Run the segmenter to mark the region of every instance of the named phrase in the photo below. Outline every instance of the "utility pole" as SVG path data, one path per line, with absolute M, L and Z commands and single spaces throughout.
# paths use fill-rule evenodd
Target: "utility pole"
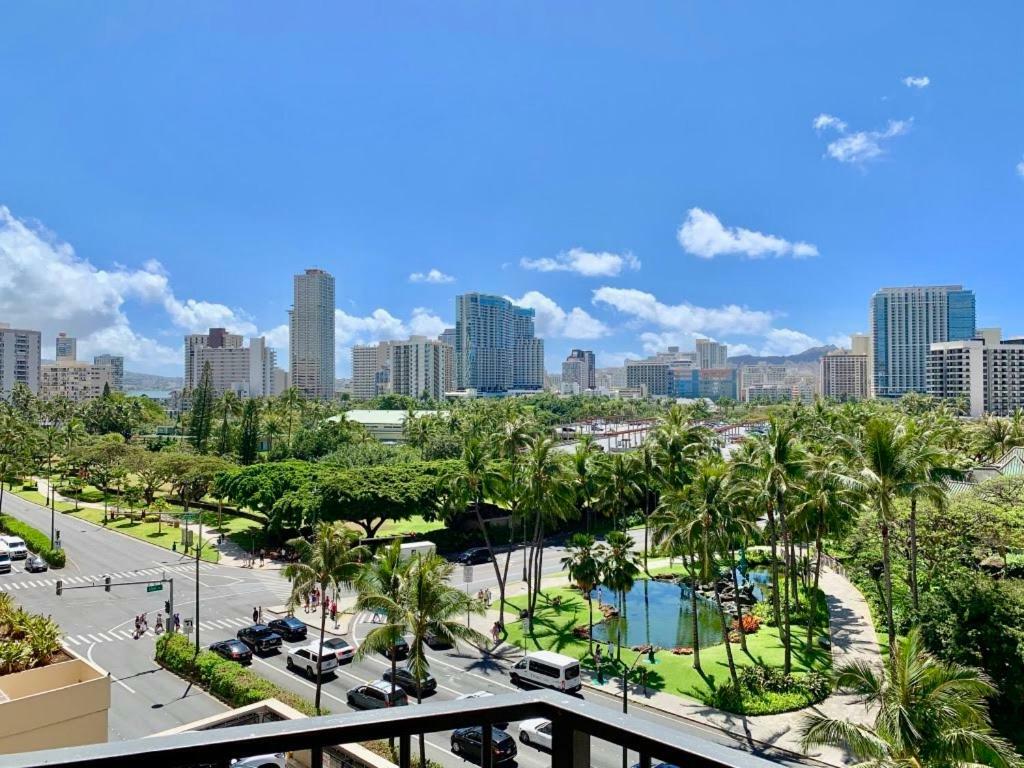
M 198 521 L 198 534 L 195 549 L 195 618 L 194 622 L 195 638 L 195 652 L 198 656 L 200 649 L 200 631 L 199 622 L 200 600 L 200 585 L 199 581 L 200 575 L 200 558 L 202 547 L 202 510 L 200 510 Z

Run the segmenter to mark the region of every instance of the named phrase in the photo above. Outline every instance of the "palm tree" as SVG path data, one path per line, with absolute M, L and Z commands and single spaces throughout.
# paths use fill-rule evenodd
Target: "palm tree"
M 428 638 L 454 645 L 461 642 L 482 646 L 487 642 L 486 637 L 462 622 L 463 617 L 470 613 L 482 614 L 485 608 L 477 601 L 449 583 L 454 566 L 435 554 L 418 556 L 411 560 L 402 585 L 395 600 L 382 593 L 361 596 L 362 604 L 386 617 L 386 623 L 372 630 L 363 641 L 363 648 L 388 648 L 396 635 L 411 634 L 408 668 L 417 681 L 417 702 L 422 703 L 422 683 L 429 673 L 429 659 L 426 652 Z M 427 766 L 424 735 L 420 733 L 420 765 Z
M 625 620 L 625 594 L 631 590 L 641 571 L 633 540 L 628 534 L 621 531 L 612 531 L 598 548 L 599 571 L 603 574 L 603 583 L 617 595 L 619 615 L 616 623 L 617 639 L 616 659 L 621 659 L 622 627 Z
M 635 508 L 641 494 L 640 479 L 637 464 L 630 453 L 616 453 L 607 458 L 598 465 L 597 478 L 599 490 L 599 508 L 613 517 L 613 529 L 618 530 L 620 517 L 625 521 L 628 517 L 628 512 Z
M 893 653 L 889 665 L 881 673 L 862 661 L 839 669 L 835 678 L 836 687 L 860 695 L 866 704 L 877 708 L 874 723 L 867 725 L 817 714 L 807 716 L 801 728 L 803 749 L 824 745 L 838 746 L 852 753 L 860 764 L 889 768 L 918 768 L 922 766 L 941 766 L 945 768 L 972 768 L 976 766 L 1012 768 L 1022 763 L 1008 742 L 996 735 L 991 727 L 986 700 L 996 694 L 996 688 L 984 673 L 975 668 L 943 662 L 926 651 L 919 629 L 915 628 L 897 645 L 892 645 Z
M 595 545 L 595 540 L 592 535 L 584 533 L 576 533 L 570 539 L 567 549 L 568 554 L 561 562 L 569 577 L 583 593 L 588 603 L 589 613 L 588 641 L 590 653 L 593 657 L 593 611 L 592 592 L 601 582 L 601 564 L 598 557 L 599 552 Z
M 279 395 L 276 402 L 278 408 L 284 417 L 287 425 L 286 436 L 286 442 L 289 452 L 291 451 L 293 425 L 296 410 L 301 411 L 305 402 L 300 391 L 295 387 L 290 387 Z
M 298 562 L 287 564 L 281 574 L 291 581 L 292 589 L 288 604 L 293 608 L 316 586 L 325 597 L 330 589 L 352 584 L 358 576 L 362 561 L 368 559 L 369 553 L 365 547 L 358 545 L 359 535 L 356 531 L 331 523 L 322 521 L 317 525 L 312 542 L 300 536 L 287 542 L 298 554 Z M 318 715 L 320 711 L 322 676 L 321 666 L 317 664 L 315 707 Z M 327 617 L 326 601 L 321 601 L 320 648 L 322 653 Z
M 585 519 L 585 531 L 590 532 L 592 525 L 592 510 L 596 493 L 596 485 L 594 471 L 595 457 L 600 455 L 601 451 L 590 435 L 584 435 L 576 444 L 572 457 L 573 483 L 575 490 L 577 511 Z
M 790 602 L 788 593 L 791 583 L 795 590 L 795 564 L 792 552 L 792 539 L 787 517 L 788 504 L 805 473 L 807 465 L 806 453 L 800 444 L 795 421 L 774 416 L 769 419 L 769 427 L 765 434 L 756 436 L 748 442 L 749 447 L 737 459 L 736 464 L 739 474 L 748 478 L 757 490 L 757 498 L 765 504 L 772 555 L 772 594 L 774 619 L 779 627 L 784 647 L 784 675 L 791 672 Z M 784 584 L 780 584 L 778 562 L 778 546 L 781 541 L 787 576 Z M 780 612 L 780 585 L 783 590 Z
M 219 455 L 225 456 L 231 453 L 232 445 L 231 420 L 237 418 L 241 413 L 243 402 L 233 390 L 226 390 L 217 401 L 215 408 L 221 419 L 217 451 Z
M 975 437 L 977 456 L 991 461 L 995 461 L 1002 457 L 1011 447 L 1021 444 L 1018 433 L 1014 428 L 1014 424 L 1010 420 L 999 417 L 988 417 L 980 424 Z

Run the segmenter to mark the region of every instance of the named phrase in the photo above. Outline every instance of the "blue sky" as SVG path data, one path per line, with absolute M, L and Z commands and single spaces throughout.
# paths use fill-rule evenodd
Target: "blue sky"
M 882 285 L 960 282 L 977 291 L 979 323 L 1024 333 L 1019 300 L 1024 203 L 1024 58 L 1019 39 L 1024 7 L 1012 2 L 964 4 L 675 2 L 638 4 L 558 3 L 62 3 L 34 2 L 7 6 L 0 32 L 0 321 L 79 335 L 82 352 L 125 352 L 130 369 L 179 374 L 181 335 L 213 325 L 266 334 L 284 353 L 291 274 L 313 265 L 337 276 L 339 375 L 348 373 L 351 343 L 438 329 L 453 320 L 454 294 L 471 289 L 507 295 L 536 307 L 551 371 L 573 345 L 597 350 L 599 366 L 703 334 L 755 352 L 790 352 L 866 329 L 869 294 Z

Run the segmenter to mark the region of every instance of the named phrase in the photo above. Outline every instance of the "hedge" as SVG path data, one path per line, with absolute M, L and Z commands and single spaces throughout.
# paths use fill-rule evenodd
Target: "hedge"
M 64 567 L 66 563 L 66 556 L 63 549 L 51 549 L 49 537 L 37 529 L 8 515 L 0 514 L 0 530 L 9 535 L 20 537 L 24 540 L 29 550 L 38 554 L 50 565 L 56 568 Z
M 225 659 L 209 650 L 203 650 L 196 656 L 193 644 L 184 634 L 164 634 L 157 640 L 155 659 L 164 668 L 201 686 L 210 693 L 232 707 L 241 707 L 273 697 L 309 716 L 316 716 L 316 710 L 309 701 L 272 683 L 241 664 Z M 328 714 L 327 710 L 321 708 L 321 714 Z

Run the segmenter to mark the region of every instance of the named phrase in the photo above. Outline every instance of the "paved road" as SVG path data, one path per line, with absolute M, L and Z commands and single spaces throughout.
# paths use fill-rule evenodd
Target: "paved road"
M 196 562 L 72 517 L 59 515 L 57 525 L 69 560 L 66 568 L 41 574 L 24 574 L 19 563 L 11 574 L 0 576 L 0 589 L 11 592 L 19 602 L 34 611 L 53 615 L 63 628 L 66 645 L 110 672 L 114 680 L 110 718 L 110 739 L 134 739 L 223 711 L 224 705 L 158 667 L 153 660 L 154 637 L 151 631 L 138 640 L 132 638 L 133 616 L 146 611 L 152 624 L 170 592 L 146 593 L 144 585 L 115 587 L 108 593 L 101 588 L 77 589 L 103 582 L 103 575 L 111 575 L 113 583 L 174 578 L 176 610 L 185 618 L 195 615 Z M 290 589 L 278 571 L 242 569 L 205 563 L 199 565 L 200 600 L 199 631 L 202 646 L 231 636 L 250 622 L 253 606 L 281 605 Z M 431 652 L 431 668 L 439 683 L 436 700 L 481 690 L 497 693 L 512 689 L 503 664 L 481 654 L 454 650 Z M 343 666 L 323 686 L 324 706 L 335 712 L 346 712 L 345 693 L 356 684 L 379 678 L 389 664 L 383 657 L 371 656 Z M 285 688 L 313 699 L 314 684 L 285 668 L 283 652 L 253 661 L 257 671 Z M 673 725 L 680 733 L 735 746 L 732 737 L 645 708 L 630 705 L 637 717 Z M 49 529 L 49 511 L 6 493 L 3 511 L 43 529 Z M 431 757 L 446 766 L 463 766 L 463 761 L 449 752 L 449 733 L 429 735 Z M 620 768 L 621 752 L 616 746 L 594 741 L 593 764 L 599 768 Z M 519 765 L 528 768 L 548 768 L 551 757 L 529 746 L 520 745 Z M 472 592 L 496 584 L 490 564 L 473 567 L 473 581 L 464 586 Z M 546 553 L 545 573 L 558 572 L 563 550 L 552 546 Z M 350 639 L 360 640 L 373 628 L 362 620 L 352 620 Z M 585 697 L 619 709 L 621 700 L 588 689 Z M 521 553 L 514 553 L 510 573 L 514 580 L 522 573 Z M 56 597 L 54 583 L 59 576 L 66 587 L 62 597 Z M 515 723 L 509 730 L 518 737 Z

